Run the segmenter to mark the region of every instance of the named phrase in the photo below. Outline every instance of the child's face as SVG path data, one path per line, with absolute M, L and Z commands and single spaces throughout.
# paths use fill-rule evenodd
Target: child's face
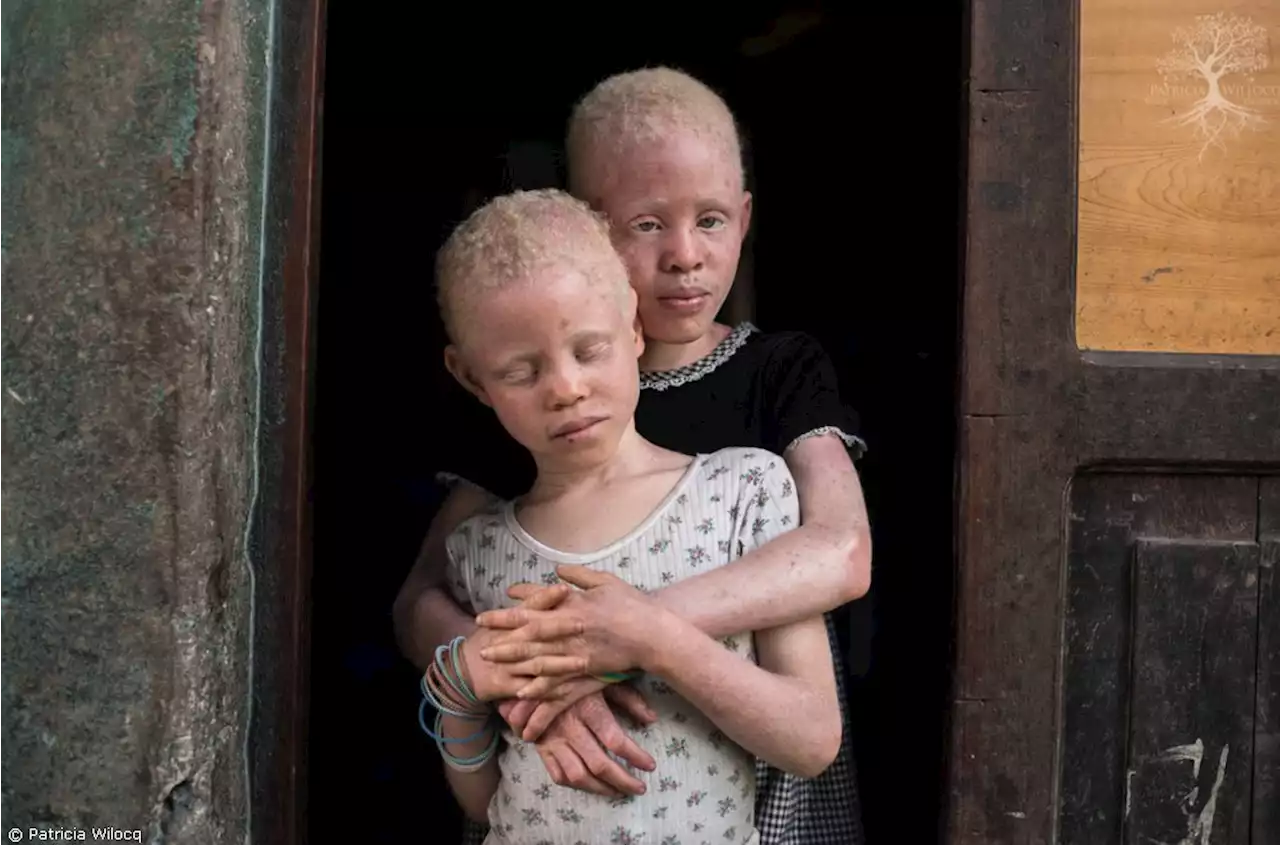
M 590 283 L 577 271 L 560 269 L 545 272 L 543 277 L 486 294 L 465 310 L 462 343 L 446 350 L 446 366 L 472 394 L 491 407 L 511 436 L 531 452 L 542 471 L 592 466 L 612 456 L 623 433 L 631 426 L 639 394 L 638 360 L 644 343 L 636 321 L 634 292 L 627 291 L 627 304 L 620 303 L 616 288 Z
M 751 195 L 742 189 L 740 165 L 718 147 L 685 133 L 675 133 L 662 143 L 630 151 L 609 162 L 608 175 L 599 184 L 598 201 L 612 223 L 614 243 L 626 262 L 631 282 L 638 295 L 638 305 L 645 336 L 654 341 L 684 344 L 706 336 L 732 285 L 751 214 Z

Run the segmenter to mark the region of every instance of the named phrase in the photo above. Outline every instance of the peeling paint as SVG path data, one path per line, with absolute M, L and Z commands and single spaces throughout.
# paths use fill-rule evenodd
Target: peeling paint
M 1164 762 L 1190 762 L 1192 766 L 1190 788 L 1180 801 L 1181 809 L 1186 817 L 1186 835 L 1175 843 L 1153 843 L 1153 845 L 1210 845 L 1218 800 L 1225 777 L 1226 766 L 1229 756 L 1229 746 L 1224 745 L 1219 755 L 1216 776 L 1207 799 L 1200 808 L 1196 809 L 1200 793 L 1200 775 L 1205 753 L 1204 742 L 1198 738 L 1193 743 L 1169 747 L 1156 756 L 1156 760 Z M 1130 768 L 1126 773 L 1124 817 L 1127 822 L 1132 809 L 1133 781 L 1136 771 Z

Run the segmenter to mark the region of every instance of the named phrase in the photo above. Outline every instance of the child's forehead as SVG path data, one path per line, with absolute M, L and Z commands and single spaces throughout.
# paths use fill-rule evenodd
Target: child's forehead
M 648 143 L 633 143 L 617 149 L 601 165 L 599 192 L 602 200 L 609 205 L 643 202 L 651 204 L 673 203 L 683 200 L 732 201 L 742 190 L 741 171 L 737 153 L 725 143 L 691 134 L 684 134 Z
M 515 322 L 540 320 L 545 324 L 571 322 L 575 316 L 594 312 L 596 303 L 617 300 L 616 281 L 601 276 L 596 267 L 567 261 L 546 263 L 520 275 L 504 285 L 484 291 L 476 299 L 479 313 L 494 319 L 506 317 Z
M 622 311 L 618 297 L 609 284 L 594 280 L 580 272 L 548 273 L 545 277 L 491 291 L 473 304 L 466 319 L 472 341 L 479 348 L 498 353 L 511 347 L 523 347 L 548 341 L 563 341 L 609 331 L 618 323 Z

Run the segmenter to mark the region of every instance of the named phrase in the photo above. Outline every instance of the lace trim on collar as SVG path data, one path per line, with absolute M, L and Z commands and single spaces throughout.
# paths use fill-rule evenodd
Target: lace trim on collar
M 749 322 L 743 322 L 734 328 L 708 355 L 689 365 L 669 370 L 644 372 L 640 373 L 640 389 L 661 391 L 696 381 L 710 374 L 728 360 L 743 346 L 750 335 L 759 330 Z

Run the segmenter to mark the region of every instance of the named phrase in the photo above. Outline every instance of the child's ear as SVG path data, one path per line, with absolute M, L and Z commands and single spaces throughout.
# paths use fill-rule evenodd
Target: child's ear
M 646 346 L 641 319 L 638 311 L 633 326 L 635 342 L 635 348 L 637 360 L 643 356 Z
M 446 368 L 459 384 L 486 406 L 491 406 L 486 393 L 479 383 L 474 379 L 462 359 L 460 352 L 455 345 L 451 344 L 444 349 L 444 361 Z
M 638 307 L 638 296 L 637 292 L 633 287 L 629 287 L 629 307 L 633 316 L 633 332 L 637 359 L 643 355 L 645 348 L 645 342 L 641 317 Z

